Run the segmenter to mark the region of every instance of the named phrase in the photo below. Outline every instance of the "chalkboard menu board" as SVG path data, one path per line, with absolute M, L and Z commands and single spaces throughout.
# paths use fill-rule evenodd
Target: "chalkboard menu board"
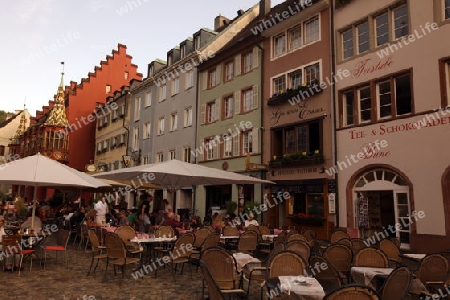
M 336 193 L 336 180 L 332 179 L 331 180 L 327 180 L 328 189 L 328 193 Z

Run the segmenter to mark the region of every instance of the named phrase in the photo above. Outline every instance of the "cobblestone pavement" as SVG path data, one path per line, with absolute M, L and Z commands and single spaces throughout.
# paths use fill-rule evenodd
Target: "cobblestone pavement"
M 89 300 L 129 300 L 152 299 L 156 300 L 187 299 L 201 299 L 202 281 L 200 268 L 196 273 L 196 268 L 192 265 L 192 274 L 187 264 L 184 269 L 183 276 L 178 273 L 174 275 L 173 270 L 168 267 L 162 267 L 158 269 L 157 278 L 151 273 L 136 280 L 131 274 L 136 265 L 129 265 L 123 279 L 120 271 L 115 275 L 112 267 L 108 268 L 106 281 L 102 280 L 105 268 L 105 262 L 101 261 L 95 273 L 86 276 L 91 260 L 91 253 L 84 250 L 78 250 L 77 245 L 70 243 L 68 251 L 68 268 L 64 266 L 61 252 L 56 262 L 54 253 L 49 254 L 45 271 L 40 265 L 39 258 L 34 259 L 31 274 L 29 269 L 30 265 L 29 259 L 24 262 L 24 269 L 18 277 L 18 271 L 12 272 L 5 272 L 0 269 L 0 300 L 74 300 L 78 299 Z M 259 299 L 259 289 L 256 282 L 251 292 L 252 298 Z

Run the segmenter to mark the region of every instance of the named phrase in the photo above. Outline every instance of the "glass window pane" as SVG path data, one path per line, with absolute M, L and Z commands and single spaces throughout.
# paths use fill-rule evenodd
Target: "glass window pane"
M 297 152 L 303 153 L 301 152 L 307 152 L 307 126 L 302 126 L 297 128 L 297 141 L 298 139 Z
M 380 118 L 387 117 L 391 116 L 392 114 L 391 108 L 392 108 L 391 92 L 390 81 L 388 81 L 378 84 L 379 104 L 379 108 Z
M 286 145 L 285 143 L 286 150 L 286 154 L 295 153 L 296 140 L 295 133 L 295 129 L 288 129 L 285 131 L 285 135 Z
M 359 91 L 360 111 L 360 121 L 362 122 L 371 120 L 371 92 L 370 87 L 364 87 L 366 88 L 361 88 Z
M 301 26 L 298 26 L 294 28 L 290 30 L 289 31 L 289 50 L 295 49 L 301 46 Z
M 324 215 L 324 202 L 323 195 L 321 194 L 309 194 L 307 195 L 308 203 L 308 209 L 307 214 L 322 216 Z
M 312 154 L 313 153 L 317 150 L 319 150 L 321 153 L 320 140 L 320 125 L 317 121 L 316 123 L 313 123 L 309 124 L 309 150 Z
M 366 22 L 362 23 L 357 26 L 358 46 L 358 53 L 362 53 L 368 51 L 369 49 L 369 34 L 368 30 L 369 28 L 367 20 Z
M 305 22 L 305 44 L 315 41 L 319 39 L 319 23 L 318 16 L 316 16 Z
M 345 111 L 344 113 L 345 125 L 350 125 L 354 124 L 354 116 L 353 112 L 354 106 L 354 91 L 344 92 L 344 99 Z
M 411 90 L 410 79 L 410 74 L 406 74 L 395 79 L 395 94 L 397 115 L 407 114 L 412 112 Z
M 353 56 L 354 55 L 353 44 L 353 32 L 352 28 L 351 28 L 346 31 L 342 33 L 343 51 L 343 58 L 345 59 Z
M 313 84 L 318 80 L 320 79 L 320 74 L 319 63 L 318 63 L 305 67 L 306 84 L 308 85 L 312 85 Z
M 389 33 L 388 18 L 388 14 L 387 12 L 375 18 L 376 28 L 376 38 L 377 46 L 379 46 L 385 44 L 389 41 Z
M 408 29 L 408 18 L 407 13 L 408 13 L 406 4 L 403 6 L 398 8 L 394 10 L 394 25 L 395 39 L 408 35 L 409 30 Z

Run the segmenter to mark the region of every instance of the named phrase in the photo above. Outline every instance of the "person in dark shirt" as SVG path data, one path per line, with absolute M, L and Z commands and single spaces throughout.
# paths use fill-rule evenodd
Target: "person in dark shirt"
M 204 225 L 211 225 L 213 220 L 212 215 L 212 210 L 208 210 L 207 214 L 204 218 L 204 222 L 203 220 Z

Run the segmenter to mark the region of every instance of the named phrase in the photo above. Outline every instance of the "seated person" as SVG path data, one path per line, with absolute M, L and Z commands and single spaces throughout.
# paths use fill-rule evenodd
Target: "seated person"
M 194 216 L 192 219 L 190 226 L 191 229 L 195 231 L 196 230 L 202 227 L 201 220 L 199 216 Z
M 168 214 L 168 218 L 162 223 L 162 226 L 170 226 L 174 229 L 178 227 L 182 227 L 182 223 L 181 223 L 175 219 L 175 214 L 173 212 L 169 212 Z
M 245 220 L 244 225 L 245 229 L 246 228 L 250 225 L 259 226 L 259 223 L 255 220 L 253 219 L 254 217 L 253 213 L 250 212 L 248 215 L 249 220 Z
M 214 216 L 213 221 L 211 225 L 217 232 L 221 233 L 224 226 L 225 228 L 225 222 L 223 221 L 221 216 L 217 213 L 215 213 Z
M 34 225 L 32 228 L 31 224 L 32 226 L 32 212 L 29 213 L 28 216 L 27 220 L 21 225 L 21 230 L 30 229 L 36 231 L 34 232 L 38 232 L 41 231 L 42 227 L 42 222 L 38 215 L 39 214 L 38 210 L 35 210 Z
M 128 215 L 127 219 L 129 226 L 133 227 L 134 228 L 139 228 L 139 210 L 137 209 L 132 209 L 131 214 Z
M 76 210 L 73 214 L 70 219 L 70 222 L 72 226 L 76 227 L 80 224 L 81 224 L 85 217 L 85 211 L 84 207 L 80 207 L 82 208 Z
M 13 264 L 15 265 L 15 269 L 19 269 L 20 263 L 20 258 L 21 258 L 20 254 L 15 254 L 17 255 L 6 255 L 5 260 L 5 267 L 4 271 L 13 271 Z M 7 234 L 6 233 L 4 229 L 4 217 L 0 215 L 0 251 L 5 251 L 6 254 L 8 251 L 7 249 L 3 249 L 2 240 L 3 242 L 3 236 Z

